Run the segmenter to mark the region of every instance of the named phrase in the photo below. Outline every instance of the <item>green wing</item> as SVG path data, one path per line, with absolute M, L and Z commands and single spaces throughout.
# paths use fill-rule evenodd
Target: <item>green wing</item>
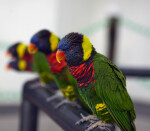
M 43 53 L 39 52 L 38 51 L 35 55 L 34 53 L 34 59 L 32 67 L 33 71 L 37 72 L 39 74 L 40 78 L 41 81 L 47 84 L 51 82 L 53 79 L 53 77 L 49 67 L 49 64 L 47 60 L 45 55 Z
M 94 65 L 96 82 L 95 83 L 95 89 L 98 96 L 102 99 L 111 115 L 120 128 L 124 131 L 128 130 L 126 131 L 136 130 L 133 121 L 136 117 L 135 114 L 134 107 L 130 97 L 125 87 L 126 85 L 125 78 L 121 71 L 111 62 L 104 56 L 100 54 L 96 54 L 94 58 Z

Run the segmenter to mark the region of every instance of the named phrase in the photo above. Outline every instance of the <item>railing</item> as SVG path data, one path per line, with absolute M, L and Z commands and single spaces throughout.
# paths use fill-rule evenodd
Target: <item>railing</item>
M 89 122 L 85 122 L 85 123 L 79 125 L 75 125 L 76 122 L 81 119 L 81 113 L 86 116 L 89 114 L 84 108 L 80 108 L 74 107 L 69 104 L 65 104 L 60 107 L 61 108 L 55 109 L 55 107 L 60 101 L 59 97 L 56 99 L 50 102 L 47 102 L 46 99 L 54 94 L 56 90 L 56 86 L 54 82 L 46 87 L 37 86 L 37 84 L 40 82 L 36 80 L 34 80 L 26 83 L 25 82 L 23 93 L 23 100 L 22 104 L 21 109 L 20 131 L 36 131 L 37 129 L 38 110 L 42 110 L 43 111 L 50 117 L 60 126 L 65 130 L 68 131 L 84 131 L 86 128 L 90 123 Z M 92 131 L 99 131 L 101 130 L 97 128 Z M 110 128 L 110 130 L 114 131 L 115 130 Z M 37 87 L 33 86 L 36 85 Z

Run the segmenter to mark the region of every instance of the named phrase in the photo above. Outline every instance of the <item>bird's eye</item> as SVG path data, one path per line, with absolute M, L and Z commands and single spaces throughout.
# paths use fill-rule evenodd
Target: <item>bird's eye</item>
M 73 44 L 72 47 L 71 45 L 69 49 L 71 50 L 75 49 L 74 48 Z
M 42 43 L 42 39 L 41 39 L 37 42 Z

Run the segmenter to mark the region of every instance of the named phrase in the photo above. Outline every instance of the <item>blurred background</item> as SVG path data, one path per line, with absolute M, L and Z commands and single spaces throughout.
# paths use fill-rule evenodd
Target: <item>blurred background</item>
M 21 102 L 21 93 L 23 85 L 25 82 L 36 77 L 36 74 L 30 73 L 20 73 L 13 71 L 6 71 L 5 67 L 8 60 L 5 55 L 6 49 L 12 44 L 16 42 L 21 41 L 27 44 L 29 43 L 31 36 L 39 30 L 44 28 L 48 29 L 52 31 L 61 38 L 65 35 L 70 32 L 79 32 L 84 34 L 89 37 L 96 50 L 101 53 L 107 56 L 108 54 L 108 26 L 109 20 L 113 15 L 119 19 L 118 23 L 117 38 L 114 61 L 118 67 L 149 68 L 150 70 L 150 13 L 149 15 L 150 10 L 149 5 L 150 1 L 146 0 L 136 0 L 132 1 L 128 0 L 124 1 L 116 0 L 75 0 L 18 0 L 0 0 L 0 60 L 1 58 L 0 67 L 0 131 L 14 131 L 18 130 L 19 122 L 19 118 L 18 107 Z M 150 78 L 145 78 L 127 77 L 127 89 L 130 95 L 134 102 L 138 103 L 142 103 L 143 108 L 150 108 Z M 146 114 L 137 114 L 136 124 L 137 126 L 137 130 L 149 131 L 150 127 L 150 111 Z M 45 115 L 42 112 L 41 115 L 39 131 L 42 130 L 46 131 L 50 129 L 53 131 L 63 130 L 59 127 L 51 120 Z

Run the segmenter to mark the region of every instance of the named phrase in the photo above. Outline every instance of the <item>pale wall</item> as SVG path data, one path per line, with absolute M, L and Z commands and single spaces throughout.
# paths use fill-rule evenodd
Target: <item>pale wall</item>
M 19 40 L 21 40 L 28 43 L 32 34 L 39 30 L 43 28 L 47 28 L 51 30 L 56 34 L 62 37 L 66 34 L 73 31 L 80 31 L 85 33 L 90 39 L 97 51 L 107 55 L 107 28 L 103 27 L 99 29 L 100 24 L 94 24 L 104 20 L 110 16 L 110 11 L 117 12 L 122 18 L 133 21 L 138 25 L 142 25 L 150 28 L 150 14 L 149 16 L 150 9 L 149 7 L 150 1 L 146 0 L 135 0 L 131 1 L 127 0 L 126 1 L 118 0 L 111 1 L 105 0 L 21 0 L 0 0 L 0 18 L 1 16 L 0 25 L 0 45 L 4 42 L 8 44 L 8 45 Z M 143 35 L 140 31 L 136 31 L 125 26 L 121 25 L 119 30 L 118 41 L 118 47 L 116 53 L 116 64 L 121 66 L 144 67 L 150 67 L 150 55 L 149 51 L 150 47 L 150 35 Z M 31 74 L 20 74 L 13 72 L 8 72 L 4 71 L 4 66 L 6 62 L 4 55 L 4 49 L 8 46 L 4 46 L 6 47 L 1 48 L 0 55 L 2 61 L 0 63 L 0 80 L 2 81 L 0 84 L 0 90 L 8 91 L 20 91 L 20 87 L 24 81 L 33 77 L 34 78 Z M 132 97 L 134 99 L 146 102 L 150 102 L 150 84 L 149 79 L 144 81 L 140 79 L 127 79 L 127 86 L 128 90 Z M 98 29 L 91 33 L 83 31 L 83 29 L 87 29 L 90 31 L 89 27 L 94 25 Z

